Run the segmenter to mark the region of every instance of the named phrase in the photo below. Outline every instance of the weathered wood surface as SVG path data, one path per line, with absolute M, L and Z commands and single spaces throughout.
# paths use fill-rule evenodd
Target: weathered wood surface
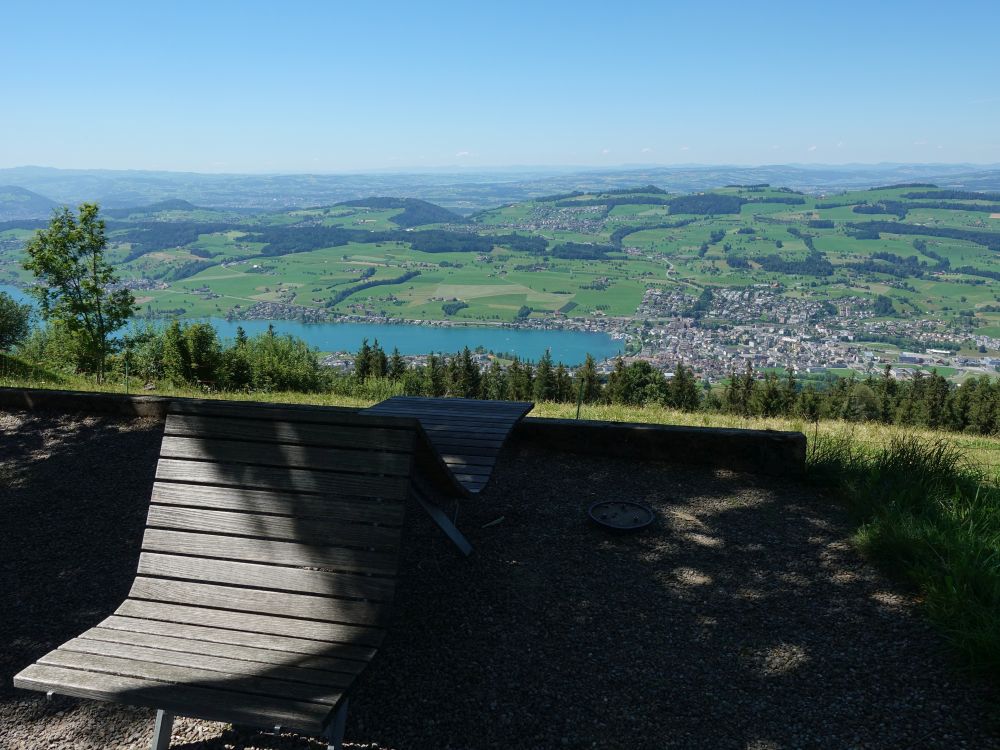
M 111 617 L 50 653 L 15 677 L 16 686 L 165 709 L 183 715 L 263 726 L 282 725 L 317 734 L 381 642 L 394 589 L 403 512 L 420 425 L 415 419 L 312 408 L 179 401 L 167 418 L 137 575 L 128 597 Z
M 418 447 L 417 462 L 427 474 L 439 473 L 441 463 L 458 490 L 456 494 L 475 495 L 482 491 L 488 483 L 498 456 L 514 426 L 534 407 L 532 403 L 449 398 L 393 397 L 367 409 L 361 413 L 415 418 L 419 421 L 428 442 L 436 456 L 429 456 Z M 432 477 L 430 481 L 441 489 L 443 482 Z

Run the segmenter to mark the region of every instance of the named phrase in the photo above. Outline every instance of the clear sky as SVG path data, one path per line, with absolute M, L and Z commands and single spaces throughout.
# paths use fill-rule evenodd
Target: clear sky
M 1000 2 L 901 2 L 665 1 L 653 2 L 336 2 L 96 2 L 11 2 L 4 5 L 0 63 L 0 168 L 31 164 L 73 168 L 162 169 L 210 172 L 326 172 L 444 166 L 833 163 L 868 161 L 1000 163 Z

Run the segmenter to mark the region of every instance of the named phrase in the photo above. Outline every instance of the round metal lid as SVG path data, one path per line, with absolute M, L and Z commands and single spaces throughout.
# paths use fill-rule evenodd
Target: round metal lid
M 588 515 L 593 522 L 608 529 L 619 532 L 626 532 L 637 531 L 651 524 L 655 516 L 653 510 L 645 503 L 629 500 L 605 500 L 593 503 L 588 510 Z

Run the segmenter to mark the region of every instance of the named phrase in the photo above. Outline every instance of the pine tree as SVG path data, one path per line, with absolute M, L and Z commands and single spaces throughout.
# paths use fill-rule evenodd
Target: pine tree
M 404 376 L 407 369 L 406 362 L 399 353 L 398 348 L 394 348 L 391 356 L 389 360 L 388 371 L 388 376 L 392 381 L 397 382 L 401 381 Z
M 614 367 L 608 378 L 607 392 L 608 402 L 618 404 L 626 403 L 625 397 L 626 379 L 626 367 L 621 355 L 615 359 Z
M 563 362 L 558 362 L 555 373 L 555 400 L 559 402 L 570 402 L 574 401 L 573 383 L 568 371 Z
M 163 375 L 169 382 L 180 385 L 188 382 L 190 375 L 190 362 L 183 334 L 183 330 L 179 322 L 175 318 L 163 333 Z
M 667 386 L 666 402 L 668 406 L 685 411 L 696 411 L 701 405 L 701 394 L 696 380 L 692 371 L 680 362 L 675 367 L 674 375 Z
M 457 394 L 466 398 L 478 398 L 480 394 L 480 388 L 481 374 L 478 366 L 472 358 L 472 353 L 467 345 L 461 353 L 457 376 L 458 377 L 457 388 Z
M 426 378 L 426 383 L 425 390 L 428 395 L 434 397 L 440 397 L 445 395 L 447 391 L 447 372 L 445 368 L 445 364 L 442 359 L 432 353 L 428 356 L 427 365 L 425 372 Z
M 774 372 L 767 372 L 760 387 L 756 390 L 753 407 L 754 413 L 767 417 L 773 417 L 783 413 L 784 395 L 777 376 Z
M 596 369 L 596 364 L 592 355 L 587 353 L 584 364 L 576 373 L 576 378 L 578 382 L 582 382 L 582 387 L 583 391 L 582 398 L 585 403 L 593 403 L 599 400 L 601 396 L 601 387 Z
M 537 366 L 533 391 L 535 401 L 550 401 L 555 400 L 556 394 L 556 385 L 555 374 L 550 350 L 547 350 L 540 359 Z
M 488 370 L 484 373 L 481 386 L 483 398 L 491 400 L 504 400 L 507 396 L 507 378 L 498 360 L 494 358 Z
M 371 348 L 366 337 L 364 338 L 361 347 L 356 355 L 354 359 L 354 376 L 359 381 L 365 381 L 371 374 Z
M 798 396 L 798 386 L 793 367 L 788 367 L 786 370 L 786 375 L 782 385 L 782 398 L 781 413 L 787 416 L 791 416 L 794 412 Z
M 373 377 L 382 378 L 386 377 L 388 370 L 388 359 L 383 348 L 379 344 L 378 340 L 375 339 L 372 346 L 369 351 L 369 357 L 368 376 Z

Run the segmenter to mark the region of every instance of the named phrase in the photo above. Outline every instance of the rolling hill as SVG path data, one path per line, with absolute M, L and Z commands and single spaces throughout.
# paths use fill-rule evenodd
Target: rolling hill
M 39 194 L 21 187 L 10 185 L 0 186 L 0 221 L 7 221 L 46 218 L 58 204 L 54 201 Z

